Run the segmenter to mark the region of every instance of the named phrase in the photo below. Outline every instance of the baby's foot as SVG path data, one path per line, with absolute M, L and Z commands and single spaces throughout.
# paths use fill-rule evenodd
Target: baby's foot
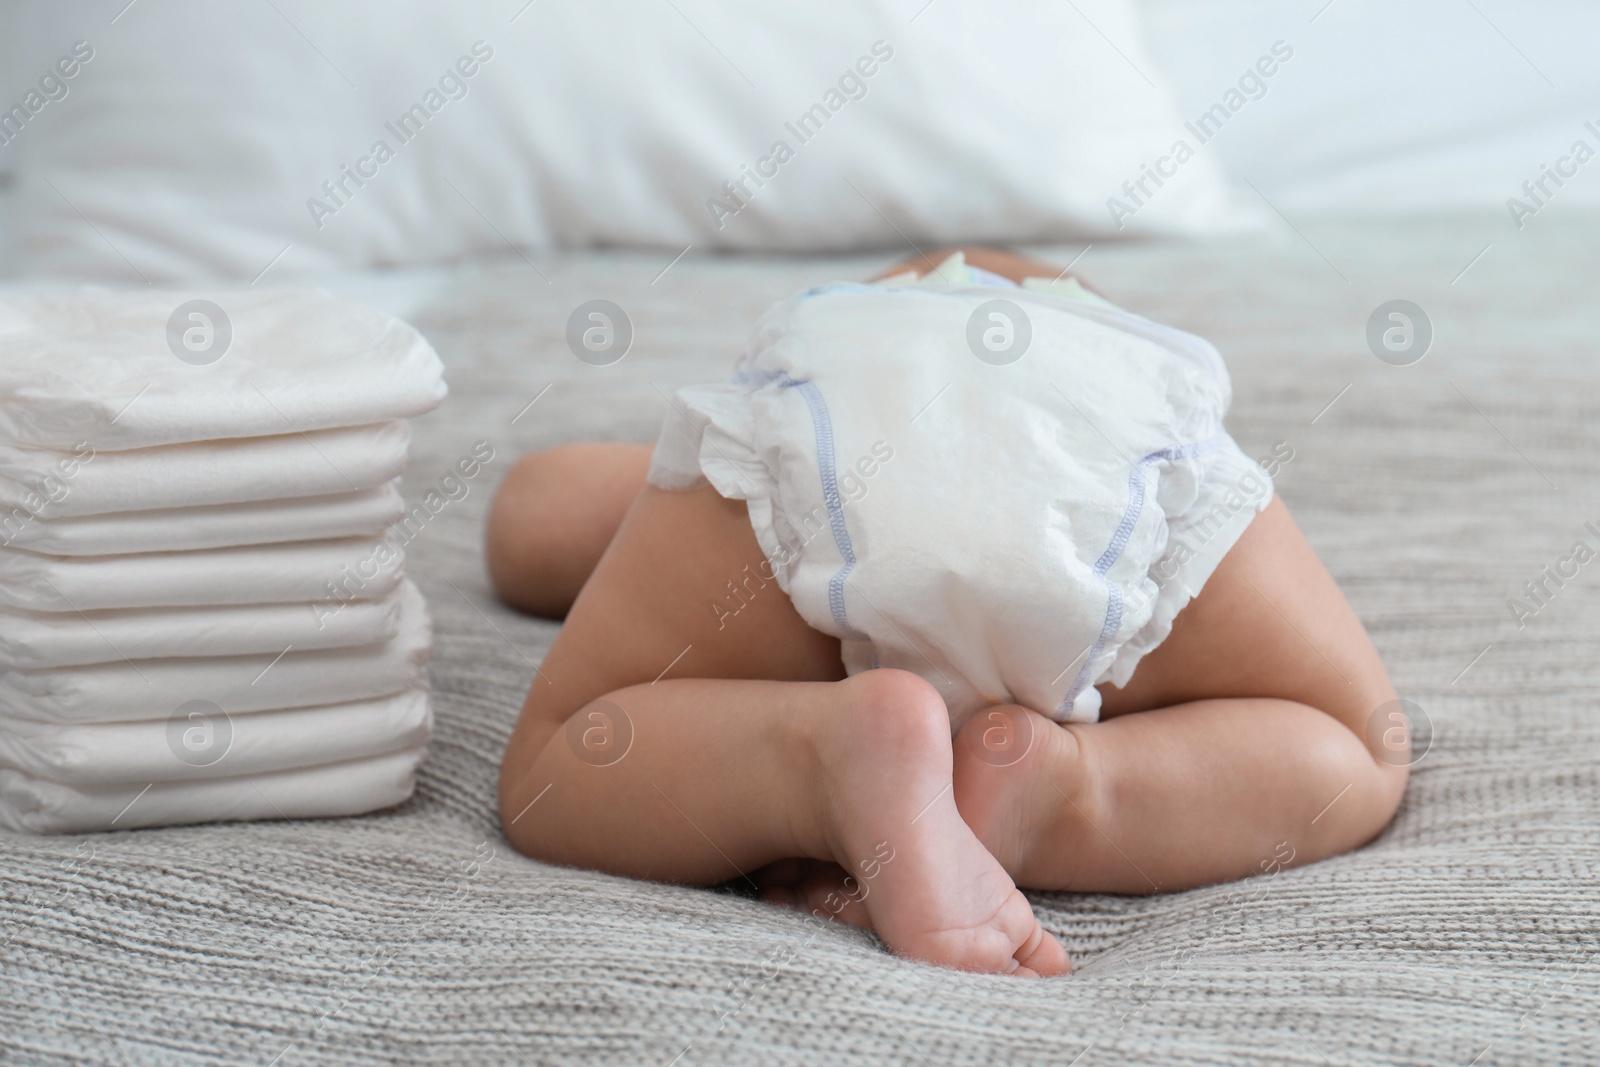
M 1011 876 L 1035 884 L 1057 884 L 1070 869 L 1073 857 L 1057 855 L 1042 858 L 1048 870 L 1040 870 L 1032 855 L 1034 842 L 1062 839 L 1048 823 L 1070 805 L 1078 784 L 1076 739 L 1057 723 L 1018 705 L 996 705 L 979 711 L 959 730 L 954 743 L 954 794 L 960 813 L 977 837 Z
M 840 713 L 817 740 L 825 780 L 829 844 L 837 861 L 859 884 L 858 897 L 879 936 L 896 954 L 970 971 L 1048 976 L 1071 970 L 1061 944 L 1038 925 L 1027 899 L 963 820 L 952 793 L 952 751 L 947 712 L 936 690 L 909 672 L 884 669 L 867 672 L 839 684 Z

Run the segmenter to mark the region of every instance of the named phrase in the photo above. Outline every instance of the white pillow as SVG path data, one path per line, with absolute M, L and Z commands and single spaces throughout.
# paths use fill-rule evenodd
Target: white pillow
M 1117 226 L 1107 201 L 1169 147 L 1182 126 L 1140 39 L 1130 0 L 1080 0 L 1063 5 L 912 0 L 823 0 L 805 5 L 743 4 L 728 0 L 487 0 L 442 4 L 278 0 L 238 5 L 179 0 L 134 4 L 112 22 L 88 22 L 70 5 L 17 0 L 10 16 L 25 44 L 21 87 L 83 39 L 94 51 L 61 100 L 48 102 L 0 152 L 15 152 L 18 252 L 28 272 L 154 282 L 255 276 L 272 264 L 273 281 L 298 271 L 447 260 L 483 252 L 606 244 L 798 251 L 980 240 L 1037 241 L 1207 229 L 1235 224 L 1215 162 L 1198 158 Z M 415 109 L 417 130 L 398 121 Z M 344 168 L 364 168 L 360 187 Z
M 1248 179 L 1285 212 L 1340 211 L 1393 214 L 1462 209 L 1492 225 L 1482 239 L 1513 234 L 1532 208 L 1543 225 L 1573 208 L 1600 205 L 1600 161 L 1577 165 L 1572 146 L 1581 141 L 1600 154 L 1600 111 L 1600 67 L 1593 54 L 1600 37 L 1600 8 L 1588 0 L 1531 0 L 1523 4 L 1422 0 L 1399 4 L 1371 0 L 1318 0 L 1289 6 L 1278 0 L 1229 0 L 1201 5 L 1187 0 L 1142 0 L 1150 48 L 1175 84 L 1180 108 L 1186 119 L 1202 114 L 1278 41 L 1293 53 L 1251 97 L 1209 144 L 1227 169 Z M 1545 176 L 1544 165 L 1567 172 L 1561 184 Z M 1543 189 L 1528 193 L 1523 184 L 1543 180 Z
M 23 52 L 15 30 L 14 10 L 8 6 L 0 6 L 0 101 L 19 99 L 25 90 L 23 81 L 15 72 L 32 66 L 31 62 L 25 64 L 20 60 Z M 11 193 L 15 180 L 14 169 L 17 153 L 0 141 L 0 278 L 15 272 L 15 259 L 12 230 L 14 213 Z M 9 102 L 0 107 L 10 107 Z

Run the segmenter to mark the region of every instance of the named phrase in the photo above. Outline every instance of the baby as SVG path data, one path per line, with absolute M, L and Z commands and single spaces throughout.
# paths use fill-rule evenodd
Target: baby
M 764 317 L 731 383 L 679 390 L 657 445 L 579 444 L 524 456 L 499 489 L 488 524 L 488 567 L 499 596 L 515 607 L 565 622 L 532 684 L 503 760 L 499 810 L 510 842 L 539 860 L 702 886 L 742 878 L 768 899 L 874 930 L 895 954 L 972 971 L 1048 977 L 1071 970 L 1064 947 L 1039 924 L 1020 889 L 1141 894 L 1199 886 L 1338 854 L 1372 839 L 1394 815 L 1407 779 L 1403 719 L 1381 714 L 1397 696 L 1363 627 L 1271 488 L 1270 473 L 1292 450 L 1251 462 L 1221 427 L 1231 392 L 1222 361 L 1207 342 L 1123 311 L 1051 267 L 1000 251 L 970 249 L 920 258 L 873 282 L 826 285 L 781 303 Z

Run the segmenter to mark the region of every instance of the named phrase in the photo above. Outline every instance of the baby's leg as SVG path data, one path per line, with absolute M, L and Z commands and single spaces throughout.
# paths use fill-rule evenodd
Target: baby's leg
M 914 675 L 886 669 L 844 681 L 837 641 L 807 626 L 774 581 L 760 579 L 761 555 L 742 502 L 725 500 L 709 488 L 679 493 L 645 487 L 580 595 L 534 682 L 507 750 L 501 776 L 501 814 L 506 833 L 518 850 L 544 860 L 641 877 L 705 884 L 736 878 L 776 860 L 797 856 L 836 862 L 854 873 L 873 925 L 892 950 L 912 957 L 973 970 L 1049 974 L 1066 970 L 1064 950 L 1037 923 L 1026 900 L 961 818 L 952 795 L 952 754 L 947 713 L 936 691 Z M 728 584 L 741 590 L 739 611 L 729 614 Z
M 965 246 L 933 250 L 913 256 L 875 276 L 875 280 L 910 271 L 922 276 L 936 268 L 954 253 L 961 251 L 968 265 L 999 275 L 1019 284 L 1027 277 L 1055 278 L 1061 273 L 1059 268 L 1007 250 L 982 246 Z
M 570 445 L 524 455 L 511 469 L 496 492 L 487 524 L 486 558 L 491 580 L 500 599 L 521 610 L 555 619 L 564 617 L 615 533 L 630 504 L 645 483 L 652 446 L 616 443 L 590 443 Z
M 1017 882 L 1030 888 L 1143 893 L 1212 883 L 1348 851 L 1375 836 L 1392 817 L 1407 779 L 1405 752 L 1384 747 L 1393 732 L 1367 729 L 1374 712 L 1396 695 L 1360 623 L 1280 502 L 1275 499 L 1247 530 L 1197 597 L 1178 615 L 1170 638 L 1143 660 L 1126 689 L 1104 688 L 1103 722 L 1063 727 L 1016 707 L 987 709 L 957 737 L 955 782 L 959 809 Z M 1033 748 L 1014 764 L 994 752 L 1010 736 L 1033 735 Z

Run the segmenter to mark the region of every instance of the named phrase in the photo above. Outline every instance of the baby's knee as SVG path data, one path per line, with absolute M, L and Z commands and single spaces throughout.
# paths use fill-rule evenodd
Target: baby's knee
M 1334 854 L 1354 849 L 1374 839 L 1390 824 L 1399 808 L 1409 776 L 1409 759 L 1371 750 L 1366 742 L 1343 726 L 1329 722 L 1326 736 L 1318 737 L 1301 756 L 1304 782 L 1316 784 L 1323 791 L 1307 797 L 1308 811 L 1314 807 L 1309 827 L 1313 835 L 1326 841 L 1322 854 Z
M 591 445 L 571 444 L 524 454 L 510 468 L 495 493 L 490 519 L 492 525 L 497 516 L 507 518 L 539 506 L 552 491 L 578 477 L 590 462 Z
M 650 446 L 615 443 L 585 443 L 567 445 L 524 455 L 510 469 L 494 496 L 486 527 L 486 561 L 492 585 L 502 600 L 518 608 L 553 617 L 562 616 L 612 537 L 630 502 L 644 484 L 650 456 Z
M 861 728 L 872 735 L 872 743 L 890 746 L 902 757 L 927 748 L 940 757 L 948 757 L 951 750 L 949 714 L 943 698 L 933 685 L 916 673 L 894 668 L 880 668 L 853 675 L 840 683 L 861 711 Z
M 521 592 L 528 582 L 530 568 L 540 556 L 532 535 L 538 529 L 542 500 L 553 477 L 563 464 L 562 458 L 556 455 L 561 449 L 526 454 L 514 463 L 494 493 L 486 525 L 485 558 L 491 582 L 497 594 L 509 603 L 518 604 Z

